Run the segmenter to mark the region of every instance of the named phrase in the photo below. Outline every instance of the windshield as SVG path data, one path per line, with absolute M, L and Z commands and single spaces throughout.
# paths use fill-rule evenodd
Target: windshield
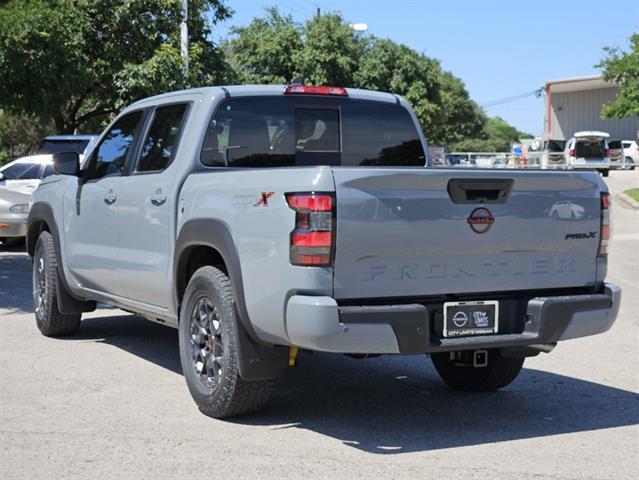
M 306 166 L 316 165 L 357 166 L 424 166 L 426 159 L 417 129 L 408 111 L 398 104 L 329 97 L 300 96 L 238 98 L 225 100 L 218 109 L 209 127 L 202 151 L 202 163 L 212 166 L 250 167 Z
M 8 167 L 1 171 L 4 180 L 22 180 L 39 179 L 40 175 L 41 165 L 36 163 L 17 163 Z
M 37 154 L 53 154 L 63 152 L 75 152 L 82 154 L 89 142 L 88 140 L 64 140 L 44 139 L 38 149 Z

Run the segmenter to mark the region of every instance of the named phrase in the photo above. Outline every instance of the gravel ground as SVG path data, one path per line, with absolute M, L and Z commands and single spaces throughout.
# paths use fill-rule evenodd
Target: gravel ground
M 623 286 L 621 314 L 613 328 L 603 335 L 561 343 L 553 353 L 528 359 L 520 377 L 502 392 L 478 395 L 452 392 L 440 382 L 428 358 L 421 356 L 357 360 L 335 355 L 301 355 L 299 365 L 280 381 L 273 399 L 261 415 L 234 421 L 216 421 L 200 414 L 189 395 L 178 365 L 177 332 L 118 310 L 105 309 L 86 315 L 78 336 L 70 339 L 48 339 L 38 333 L 32 313 L 29 258 L 17 248 L 0 250 L 0 477 L 4 479 L 99 478 L 184 478 L 188 476 L 219 478 L 461 478 L 531 478 L 636 479 L 639 462 L 639 326 L 639 213 L 615 201 L 614 228 L 608 279 Z M 612 172 L 608 180 L 613 195 L 639 184 L 639 172 Z

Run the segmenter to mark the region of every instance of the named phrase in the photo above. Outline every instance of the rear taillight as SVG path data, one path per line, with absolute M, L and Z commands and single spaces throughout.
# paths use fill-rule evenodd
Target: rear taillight
M 608 254 L 608 246 L 611 239 L 612 233 L 611 217 L 610 214 L 611 208 L 610 197 L 608 193 L 601 193 L 601 212 L 600 235 L 600 241 L 598 255 L 602 256 Z
M 611 155 L 611 148 L 610 150 L 609 148 L 605 150 L 605 157 L 610 157 Z
M 345 96 L 348 96 L 346 89 L 341 87 L 321 86 L 308 86 L 293 84 L 295 85 L 290 85 L 285 89 L 285 94 L 295 94 L 318 95 Z
M 290 193 L 285 196 L 289 207 L 295 211 L 295 227 L 290 236 L 290 261 L 292 265 L 307 266 L 329 266 L 333 263 L 335 244 L 335 208 L 334 195 L 327 193 Z
M 574 149 L 570 149 L 569 151 L 569 155 L 570 157 L 574 157 L 575 155 L 575 151 Z

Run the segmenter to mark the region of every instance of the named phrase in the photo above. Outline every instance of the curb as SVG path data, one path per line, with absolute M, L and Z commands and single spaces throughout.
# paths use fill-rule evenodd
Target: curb
M 617 198 L 623 203 L 627 206 L 633 209 L 639 209 L 639 202 L 636 201 L 629 196 L 624 193 L 620 193 L 615 197 Z

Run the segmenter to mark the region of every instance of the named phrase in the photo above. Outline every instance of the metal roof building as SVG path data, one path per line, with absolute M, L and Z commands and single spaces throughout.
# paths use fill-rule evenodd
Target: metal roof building
M 633 116 L 620 119 L 601 119 L 601 113 L 602 107 L 616 99 L 619 89 L 616 84 L 605 82 L 601 76 L 592 76 L 555 80 L 546 82 L 545 139 L 569 139 L 576 131 L 591 130 L 598 130 L 610 133 L 610 139 L 636 139 L 639 134 L 639 116 Z

